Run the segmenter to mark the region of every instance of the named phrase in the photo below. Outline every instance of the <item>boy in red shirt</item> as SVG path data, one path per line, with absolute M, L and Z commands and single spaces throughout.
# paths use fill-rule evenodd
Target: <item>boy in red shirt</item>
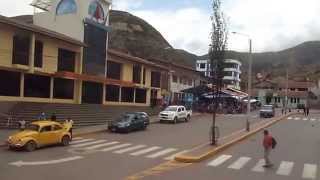
M 263 141 L 264 153 L 265 164 L 264 167 L 271 167 L 273 165 L 270 160 L 269 158 L 271 150 L 272 150 L 272 137 L 269 133 L 268 130 L 264 130 L 264 137 Z

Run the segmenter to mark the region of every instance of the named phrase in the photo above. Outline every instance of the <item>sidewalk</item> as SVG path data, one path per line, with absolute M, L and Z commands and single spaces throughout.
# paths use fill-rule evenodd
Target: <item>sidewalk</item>
M 196 147 L 192 149 L 188 152 L 180 155 L 177 155 L 175 158 L 176 161 L 186 163 L 193 163 L 202 161 L 207 159 L 224 150 L 237 143 L 242 141 L 268 127 L 278 122 L 279 121 L 283 120 L 287 117 L 297 113 L 296 112 L 292 112 L 285 115 L 262 121 L 252 124 L 250 128 L 250 131 L 248 132 L 244 129 L 232 133 L 218 140 L 218 142 L 216 146 L 212 146 L 209 142 Z
M 107 130 L 107 126 L 106 124 L 104 125 L 92 126 L 76 128 L 73 129 L 73 135 L 74 137 L 97 133 L 102 132 L 106 132 Z M 12 129 L 0 129 L 0 147 L 2 147 L 6 146 L 5 143 L 6 139 L 12 134 L 19 131 L 20 130 Z M 151 116 L 150 119 L 150 124 L 154 124 L 159 122 L 158 116 Z M 201 115 L 201 113 L 194 113 L 193 116 L 197 116 Z

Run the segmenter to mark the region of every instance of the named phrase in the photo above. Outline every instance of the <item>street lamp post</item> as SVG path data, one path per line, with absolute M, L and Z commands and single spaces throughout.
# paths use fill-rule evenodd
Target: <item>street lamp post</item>
M 247 91 L 248 93 L 247 110 L 246 127 L 246 131 L 250 131 L 250 121 L 251 103 L 251 98 L 252 80 L 252 40 L 249 35 L 248 35 L 241 33 L 235 32 L 231 32 L 234 34 L 243 35 L 241 36 L 246 36 L 249 40 L 249 55 L 248 60 L 249 58 L 248 75 L 248 83 L 247 87 L 248 87 Z

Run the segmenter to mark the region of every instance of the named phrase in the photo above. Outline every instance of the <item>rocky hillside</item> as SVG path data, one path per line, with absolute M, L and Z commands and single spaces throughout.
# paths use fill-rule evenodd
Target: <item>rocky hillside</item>
M 187 52 L 183 50 L 175 49 L 170 45 L 158 31 L 144 20 L 131 14 L 127 12 L 112 10 L 110 14 L 110 24 L 112 28 L 112 31 L 110 35 L 109 44 L 111 48 L 120 50 L 128 53 L 134 56 L 141 57 L 147 59 L 159 59 L 168 61 L 172 61 L 183 65 L 190 66 L 194 67 L 197 56 L 193 54 Z

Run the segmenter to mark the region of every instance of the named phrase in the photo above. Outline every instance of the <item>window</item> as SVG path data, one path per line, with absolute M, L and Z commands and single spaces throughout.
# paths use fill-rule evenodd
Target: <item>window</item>
M 107 78 L 115 79 L 120 80 L 121 78 L 121 74 L 122 64 L 110 61 L 107 61 Z
M 297 98 L 297 103 L 300 104 L 300 98 Z
M 103 21 L 104 21 L 104 11 L 99 2 L 95 1 L 94 1 L 90 4 L 89 8 L 88 13 L 91 17 L 100 22 Z
M 172 77 L 172 81 L 175 83 L 177 83 L 178 79 L 177 76 L 173 75 Z
M 64 49 L 59 48 L 58 53 L 58 71 L 64 71 L 75 72 L 75 52 Z
M 133 82 L 137 84 L 140 84 L 141 82 L 141 66 L 139 65 L 134 65 L 133 68 Z
M 146 70 L 147 69 L 143 68 L 143 83 L 145 86 L 146 82 Z
M 62 99 L 73 99 L 74 95 L 74 81 L 72 80 L 59 78 L 55 78 L 54 81 L 53 97 L 55 98 Z
M 58 131 L 62 129 L 62 127 L 58 125 L 53 125 L 53 131 Z
M 136 89 L 136 94 L 135 98 L 136 96 L 136 101 L 134 102 L 139 103 L 146 103 L 146 92 L 148 92 L 144 89 Z
M 41 130 L 40 132 L 50 132 L 51 130 L 51 126 L 44 126 Z
M 193 80 L 191 79 L 188 80 L 188 85 L 191 86 L 192 86 Z
M 58 15 L 71 14 L 76 13 L 77 9 L 77 6 L 75 1 L 73 0 L 61 0 L 58 5 L 56 11 L 56 15 Z
M 28 65 L 29 63 L 29 56 L 30 42 L 30 38 L 25 36 L 15 35 L 13 38 L 13 55 L 12 64 Z
M 43 43 L 41 41 L 37 41 L 36 39 L 35 43 L 35 47 L 34 62 L 34 66 L 37 67 L 41 68 L 43 65 Z
M 0 85 L 1 83 L 0 90 L 0 96 L 20 96 L 20 73 L 18 72 L 12 72 L 8 71 L 0 70 Z
M 122 87 L 121 90 L 121 101 L 124 102 L 133 102 L 134 100 L 134 89 L 129 87 Z
M 24 90 L 24 96 L 27 97 L 34 97 L 45 98 L 49 98 L 50 96 L 50 77 L 46 76 L 37 75 L 31 74 L 25 74 L 24 85 L 25 83 Z
M 152 87 L 156 87 L 160 88 L 161 75 L 160 72 L 151 72 L 151 85 Z
M 204 63 L 200 63 L 200 67 L 201 69 L 205 69 L 206 68 L 206 64 Z
M 106 101 L 117 102 L 119 102 L 120 88 L 119 86 L 113 85 L 106 85 Z

